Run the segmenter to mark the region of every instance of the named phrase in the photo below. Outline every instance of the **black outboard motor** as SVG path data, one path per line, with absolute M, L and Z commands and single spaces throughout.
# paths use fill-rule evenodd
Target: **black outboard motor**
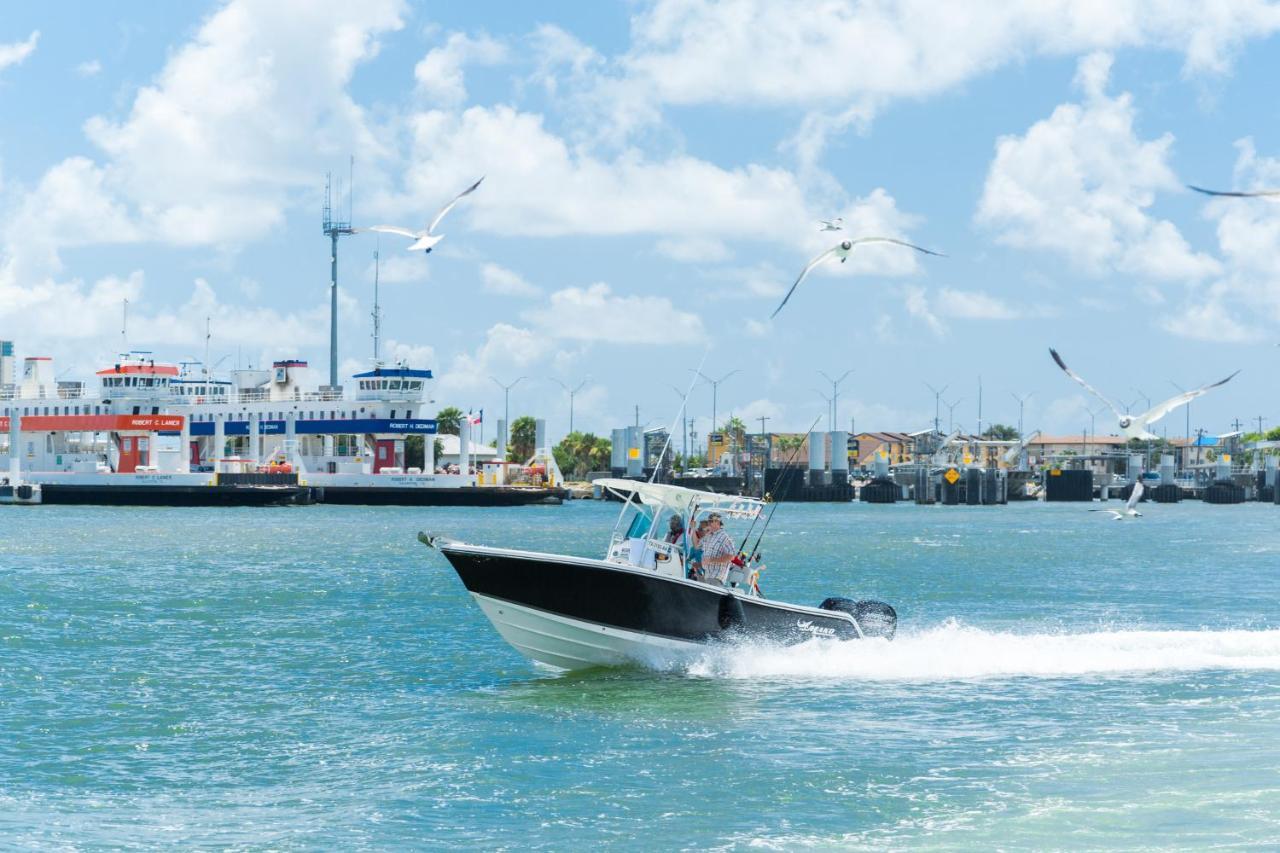
M 871 600 L 856 601 L 841 597 L 829 597 L 820 604 L 821 609 L 847 613 L 853 618 L 865 637 L 882 637 L 890 640 L 895 636 L 897 617 L 895 609 L 887 603 Z

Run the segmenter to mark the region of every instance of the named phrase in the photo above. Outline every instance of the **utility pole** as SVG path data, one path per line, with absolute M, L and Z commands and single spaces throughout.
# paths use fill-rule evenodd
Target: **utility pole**
M 941 396 L 947 389 L 950 385 L 945 385 L 940 389 L 936 389 L 930 383 L 925 382 L 926 387 L 930 389 L 935 394 L 935 412 L 934 429 L 935 433 L 940 432 L 940 404 Z
M 848 370 L 837 379 L 833 379 L 824 372 L 820 370 L 818 371 L 821 376 L 832 384 L 832 394 L 830 406 L 829 425 L 829 431 L 834 431 L 835 427 L 838 422 L 838 392 L 839 386 L 854 370 Z
M 1242 428 L 1243 424 L 1238 417 L 1232 422 L 1233 431 L 1239 432 Z
M 491 375 L 491 380 L 504 391 L 504 412 L 502 444 L 504 447 L 508 446 L 511 426 L 509 416 L 509 391 L 522 381 L 529 377 L 525 376 L 520 377 L 508 384 L 504 384 Z
M 635 412 L 635 426 L 638 430 L 640 426 L 640 408 L 637 403 L 634 408 Z
M 761 416 L 757 419 L 759 419 L 761 423 L 761 434 L 762 436 L 766 435 L 766 421 L 772 418 L 765 416 Z
M 571 435 L 574 431 L 574 398 L 577 392 L 580 391 L 585 384 L 587 379 L 582 380 L 577 386 L 571 389 L 564 383 L 553 377 L 549 377 L 554 382 L 562 387 L 569 394 L 569 432 Z
M 725 374 L 718 379 L 712 379 L 704 374 L 699 370 L 694 371 L 700 377 L 712 386 L 713 392 L 713 404 L 712 431 L 718 429 L 717 422 L 717 407 L 718 385 L 732 376 L 740 372 L 740 369 L 734 369 Z

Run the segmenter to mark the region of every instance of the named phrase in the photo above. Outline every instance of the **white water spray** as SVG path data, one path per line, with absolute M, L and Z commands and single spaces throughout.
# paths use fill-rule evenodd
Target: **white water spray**
M 1206 670 L 1280 670 L 1280 630 L 1168 631 L 1119 630 L 1084 633 L 1017 633 L 985 630 L 950 621 L 917 634 L 899 634 L 895 640 L 832 641 L 816 640 L 789 647 L 755 644 L 715 648 L 684 666 L 689 675 L 715 678 L 898 681 L 937 681 L 1016 677 L 1067 677 L 1093 674 L 1171 672 Z

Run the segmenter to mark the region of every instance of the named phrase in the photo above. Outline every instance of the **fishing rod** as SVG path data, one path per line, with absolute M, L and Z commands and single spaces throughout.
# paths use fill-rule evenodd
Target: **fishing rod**
M 790 458 L 786 461 L 778 478 L 776 486 L 778 491 L 785 494 L 784 486 L 787 482 L 787 478 L 791 472 L 788 470 L 798 455 L 802 445 L 798 444 L 793 448 Z M 743 540 L 738 549 L 738 553 L 745 558 L 745 553 L 744 549 L 761 514 L 757 514 L 745 535 Z M 812 433 L 813 429 L 821 419 L 823 415 L 819 415 L 811 425 L 806 434 Z M 770 514 L 772 518 L 772 511 L 776 510 L 776 500 Z M 756 548 L 761 540 L 757 539 Z M 766 520 L 765 530 L 769 524 Z M 760 535 L 763 536 L 763 528 Z
M 686 411 L 687 399 L 693 388 L 710 352 L 710 346 L 707 346 L 688 388 L 683 395 L 676 417 L 683 420 Z M 674 420 L 667 434 L 667 438 L 658 459 L 658 463 L 647 482 L 654 482 L 671 443 L 671 438 L 676 424 Z M 620 524 L 627 510 L 638 493 L 632 490 L 627 496 L 615 522 L 615 531 Z M 687 540 L 684 545 L 687 547 Z

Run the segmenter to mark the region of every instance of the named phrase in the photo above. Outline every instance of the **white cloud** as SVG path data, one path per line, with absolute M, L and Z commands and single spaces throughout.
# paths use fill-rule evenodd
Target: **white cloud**
M 434 102 L 444 105 L 455 105 L 464 102 L 467 97 L 464 78 L 464 68 L 467 64 L 490 65 L 501 63 L 506 59 L 507 51 L 503 44 L 483 34 L 476 38 L 456 32 L 449 36 L 444 45 L 429 52 L 414 68 L 414 75 L 419 91 Z
M 977 214 L 978 221 L 996 230 L 1000 241 L 1016 247 L 1056 251 L 1093 275 L 1112 270 L 1165 280 L 1196 280 L 1216 273 L 1221 268 L 1215 258 L 1192 251 L 1173 223 L 1155 219 L 1146 213 L 1158 191 L 1178 191 L 1181 187 L 1168 163 L 1173 137 L 1167 134 L 1153 141 L 1139 141 L 1134 130 L 1134 110 L 1128 93 L 1111 98 L 1105 92 L 1111 58 L 1094 54 L 1081 60 L 1076 82 L 1086 96 L 1083 104 L 1061 104 L 1049 118 L 1036 123 L 1022 136 L 1006 136 L 999 139 Z
M 731 255 L 729 249 L 720 239 L 693 237 L 689 238 L 675 238 L 659 240 L 654 249 L 661 255 L 675 261 L 687 263 L 705 263 L 726 261 Z
M 380 282 L 394 284 L 425 281 L 430 278 L 431 265 L 425 252 L 394 251 L 390 253 L 380 251 L 376 271 Z M 365 272 L 365 278 L 370 281 L 374 279 L 375 265 L 371 262 Z
M 1178 304 L 1170 305 L 1160 322 L 1165 329 L 1181 336 L 1203 340 L 1251 342 L 1275 336 L 1263 330 L 1280 325 L 1280 205 L 1264 199 L 1221 198 L 1206 201 L 1203 208 L 1205 218 L 1216 222 L 1216 237 L 1225 268 L 1221 275 L 1206 284 L 1189 287 Z M 1250 138 L 1236 142 L 1239 152 L 1235 168 L 1236 186 L 1252 188 L 1280 188 L 1280 158 L 1259 157 Z
M 653 296 L 615 296 L 606 283 L 597 283 L 584 288 L 569 287 L 555 292 L 550 296 L 549 305 L 526 313 L 526 317 L 552 336 L 570 340 L 653 345 L 670 344 L 687 345 L 704 340 L 707 334 L 698 315 L 678 310 L 668 298 Z
M 806 191 L 791 171 L 752 164 L 729 169 L 682 153 L 654 159 L 633 148 L 613 158 L 600 158 L 547 130 L 542 115 L 498 107 L 472 107 L 460 113 L 437 110 L 418 113 L 408 120 L 413 139 L 401 195 L 377 200 L 385 216 L 417 213 L 423 198 L 446 198 L 456 191 L 456 175 L 487 175 L 486 185 L 450 215 L 452 228 L 469 219 L 470 227 L 493 234 L 546 237 L 569 235 L 653 235 L 712 252 L 715 240 L 769 240 L 815 254 L 830 244 L 807 225 L 816 218 Z M 835 208 L 853 225 L 875 227 L 878 233 L 900 233 L 912 221 L 882 189 Z M 914 258 L 894 263 L 914 270 Z M 668 242 L 663 248 L 676 251 L 677 243 Z M 834 215 L 825 207 L 822 216 Z
M 550 24 L 542 24 L 537 27 L 528 39 L 535 61 L 535 71 L 530 78 L 552 96 L 558 95 L 561 74 L 567 73 L 569 79 L 582 81 L 590 71 L 603 64 L 603 58 L 596 50 L 561 28 Z
M 1007 320 L 1019 318 L 1020 312 L 1000 299 L 980 291 L 966 291 L 944 288 L 938 295 L 937 308 L 944 316 L 961 319 Z
M 0 44 L 0 70 L 20 64 L 26 60 L 35 50 L 41 33 L 37 30 L 32 32 L 27 39 L 23 41 L 4 44 Z
M 313 187 L 320 164 L 355 151 L 363 162 L 375 162 L 383 153 L 365 125 L 363 112 L 344 91 L 357 65 L 378 53 L 378 35 L 401 27 L 402 0 L 372 0 L 357 7 L 339 2 L 233 0 L 207 19 L 192 40 L 174 52 L 153 83 L 139 90 L 127 117 L 121 120 L 96 115 L 84 125 L 89 138 L 107 155 L 102 181 L 133 207 L 142 226 L 154 238 L 183 246 L 253 239 L 281 222 L 292 192 Z
M 102 68 L 101 62 L 97 58 L 79 63 L 74 70 L 78 76 L 86 78 L 95 76 L 101 72 Z
M 483 343 L 472 353 L 461 353 L 454 357 L 448 370 L 443 373 L 439 383 L 439 398 L 465 408 L 489 393 L 493 386 L 491 376 L 498 373 L 501 380 L 509 382 L 547 356 L 552 351 L 552 345 L 547 336 L 529 329 L 499 322 L 488 329 Z
M 904 304 L 909 315 L 925 323 L 937 338 L 945 336 L 947 328 L 934 312 L 924 289 L 916 286 L 907 286 L 904 292 L 905 297 Z
M 1217 343 L 1229 342 L 1238 343 L 1248 343 L 1260 341 L 1269 337 L 1260 329 L 1235 318 L 1224 302 L 1227 288 L 1220 286 L 1188 300 L 1179 313 L 1167 315 L 1161 320 L 1162 327 L 1170 332 L 1187 338 Z
M 436 354 L 434 348 L 428 345 L 417 345 L 403 342 L 393 339 L 388 339 L 384 342 L 382 350 L 383 357 L 393 363 L 404 363 L 416 369 L 434 369 L 436 365 Z
M 1037 55 L 1060 56 L 1137 46 L 1183 53 L 1186 73 L 1221 72 L 1228 67 L 1232 54 L 1245 39 L 1266 37 L 1280 29 L 1280 9 L 1254 0 L 1234 0 L 1207 7 L 1191 0 L 1119 0 L 1087 5 L 1063 0 L 941 5 L 923 0 L 894 3 L 857 3 L 852 0 L 733 0 L 712 4 L 675 0 L 660 0 L 632 19 L 633 48 L 621 59 L 629 84 L 660 102 L 673 104 L 730 103 L 744 106 L 877 104 L 896 98 L 914 98 L 938 93 L 1009 64 Z
M 541 295 L 541 291 L 517 273 L 494 263 L 484 263 L 481 268 L 482 287 L 486 292 L 519 297 L 535 297 Z

